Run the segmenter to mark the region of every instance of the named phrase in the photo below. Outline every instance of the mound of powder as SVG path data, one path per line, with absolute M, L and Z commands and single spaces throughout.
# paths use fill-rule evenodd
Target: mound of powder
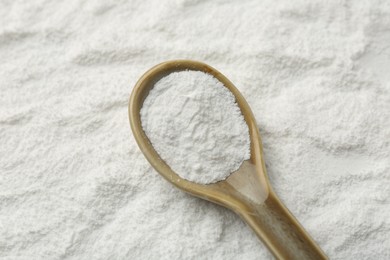
M 239 168 L 243 161 L 250 158 L 250 143 L 248 127 L 238 106 L 235 102 L 235 97 L 220 81 L 208 74 L 198 71 L 183 71 L 171 73 L 157 82 L 145 100 L 141 112 L 141 118 L 143 129 L 161 158 L 178 174 L 184 179 L 202 184 L 208 184 L 223 180 Z
M 124 1 L 58 1 L 41 0 L 37 1 L 0 1 L 0 260 L 92 259 L 141 260 L 224 259 L 267 260 L 274 259 L 266 248 L 239 217 L 229 210 L 186 194 L 165 181 L 156 173 L 142 154 L 130 130 L 127 109 L 129 96 L 135 83 L 146 70 L 160 62 L 179 58 L 200 60 L 221 70 L 235 85 L 246 98 L 257 121 L 263 143 L 265 164 L 271 185 L 282 201 L 331 259 L 341 260 L 371 259 L 390 259 L 390 64 L 390 1 L 255 0 L 237 1 L 168 0 Z

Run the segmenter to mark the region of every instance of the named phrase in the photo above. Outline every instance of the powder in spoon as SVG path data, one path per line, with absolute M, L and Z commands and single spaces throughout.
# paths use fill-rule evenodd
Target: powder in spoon
M 211 75 L 198 71 L 183 71 L 169 74 L 158 81 L 151 90 L 144 102 L 141 112 L 142 127 L 158 154 L 171 168 L 175 172 L 183 178 L 187 180 L 202 184 L 209 184 L 226 179 L 230 174 L 238 169 L 244 160 L 249 159 L 250 155 L 250 141 L 248 127 L 238 106 L 235 101 L 235 97 L 221 82 Z

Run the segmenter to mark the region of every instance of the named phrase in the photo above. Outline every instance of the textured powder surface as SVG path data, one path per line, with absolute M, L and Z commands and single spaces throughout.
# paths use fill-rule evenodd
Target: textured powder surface
M 141 120 L 143 128 L 153 146 L 162 159 L 170 166 L 173 171 L 183 178 L 197 183 L 204 184 L 214 183 L 225 179 L 240 167 L 243 161 L 250 158 L 250 143 L 248 127 L 238 106 L 235 102 L 235 97 L 223 84 L 211 75 L 198 71 L 184 71 L 169 74 L 157 82 L 147 96 L 141 110 Z
M 235 214 L 223 208 L 188 195 L 174 188 L 152 169 L 137 146 L 129 127 L 127 108 L 129 94 L 139 77 L 152 66 L 169 59 L 185 58 L 203 61 L 218 69 L 232 81 L 248 101 L 256 118 L 262 139 L 268 175 L 276 193 L 312 236 L 332 259 L 390 259 L 390 75 L 390 1 L 318 1 L 314 0 L 282 1 L 202 1 L 198 0 L 152 1 L 0 1 L 0 259 L 271 259 L 270 255 L 253 233 Z

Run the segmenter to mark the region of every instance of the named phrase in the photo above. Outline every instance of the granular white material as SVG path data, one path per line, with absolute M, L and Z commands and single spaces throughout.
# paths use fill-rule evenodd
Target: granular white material
M 187 180 L 202 184 L 208 184 L 223 180 L 240 167 L 243 161 L 250 158 L 250 143 L 248 127 L 235 100 L 234 95 L 218 80 L 211 75 L 198 71 L 182 71 L 171 73 L 159 80 L 153 87 L 144 101 L 141 111 L 141 120 L 143 129 L 160 157 L 181 177 Z
M 210 64 L 230 79 L 247 100 L 256 118 L 263 143 L 267 171 L 272 185 L 281 199 L 328 255 L 332 259 L 390 259 L 390 34 L 390 1 L 379 0 L 361 1 L 284 0 L 210 1 L 195 0 L 139 1 L 59 1 L 37 0 L 33 1 L 0 1 L 0 259 L 251 259 L 271 259 L 270 254 L 249 228 L 232 212 L 216 205 L 190 196 L 174 188 L 153 170 L 139 149 L 130 130 L 127 109 L 129 96 L 135 83 L 146 70 L 163 61 L 174 59 L 194 59 Z

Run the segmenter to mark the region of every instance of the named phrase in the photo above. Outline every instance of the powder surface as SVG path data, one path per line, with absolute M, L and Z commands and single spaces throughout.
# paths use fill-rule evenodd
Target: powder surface
M 250 142 L 248 128 L 239 108 L 235 101 L 235 97 L 219 80 L 208 74 L 198 71 L 183 71 L 172 73 L 159 80 L 154 86 L 146 98 L 141 111 L 141 119 L 143 128 L 153 146 L 161 157 L 178 175 L 187 180 L 202 184 L 214 183 L 225 179 L 240 167 L 243 161 L 250 158 Z
M 390 259 L 390 73 L 390 1 L 383 0 L 357 1 L 288 0 L 204 1 L 200 0 L 66 1 L 0 1 L 0 260 L 56 259 L 272 259 L 267 250 L 248 227 L 232 212 L 216 205 L 190 196 L 174 188 L 153 170 L 139 149 L 130 130 L 127 109 L 129 96 L 135 83 L 146 70 L 163 61 L 174 59 L 193 59 L 202 61 L 218 69 L 233 82 L 251 106 L 262 138 L 267 171 L 274 190 L 293 214 L 332 259 Z

